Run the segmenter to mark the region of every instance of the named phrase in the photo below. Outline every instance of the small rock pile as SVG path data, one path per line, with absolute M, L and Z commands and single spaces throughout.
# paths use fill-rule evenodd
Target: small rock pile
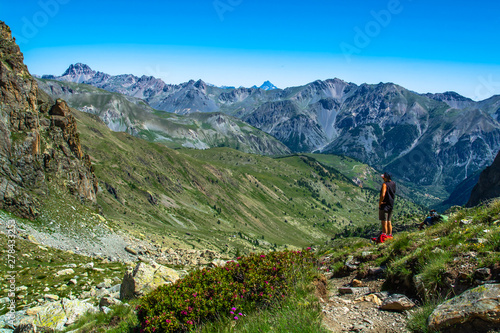
M 220 254 L 210 250 L 195 250 L 177 249 L 175 250 L 170 248 L 163 251 L 157 259 L 157 261 L 163 264 L 168 265 L 191 266 L 200 266 L 207 265 L 217 259 L 220 259 Z
M 351 276 L 342 278 L 334 278 L 330 280 L 330 292 L 328 296 L 321 300 L 324 317 L 323 322 L 324 327 L 334 332 L 407 332 L 406 327 L 406 322 L 410 313 L 415 304 L 412 300 L 405 296 L 400 294 L 391 294 L 388 292 L 381 292 L 380 288 L 384 280 L 382 279 L 375 279 L 365 282 L 355 279 Z
M 359 262 L 355 261 L 353 256 L 349 256 L 345 262 L 346 269 L 340 273 L 350 276 L 335 277 L 328 270 L 327 266 L 322 267 L 325 274 L 329 279 L 330 291 L 329 295 L 320 299 L 324 315 L 323 324 L 325 328 L 335 332 L 408 332 L 406 324 L 416 307 L 415 302 L 404 295 L 379 291 L 384 281 L 383 275 L 384 269 L 380 267 L 371 267 L 363 274 L 366 278 L 359 280 L 354 277 L 361 275 L 358 270 Z M 473 286 L 479 286 L 471 289 L 469 282 L 469 289 L 459 295 L 440 304 L 428 318 L 428 330 L 450 333 L 473 332 L 483 333 L 500 332 L 500 285 L 497 280 L 500 272 L 499 265 L 494 265 L 493 268 L 483 267 L 477 268 L 460 265 L 460 269 L 466 268 L 469 273 L 457 279 L 473 277 Z M 424 297 L 429 294 L 421 280 L 421 276 L 417 275 L 414 279 L 416 292 Z
M 79 298 L 72 297 L 60 299 L 59 295 L 45 294 L 40 305 L 24 310 L 15 313 L 13 326 L 9 324 L 9 315 L 0 316 L 0 331 L 12 333 L 14 329 L 25 332 L 48 331 L 61 331 L 78 320 L 81 316 L 88 312 L 102 312 L 107 313 L 111 311 L 113 306 L 120 305 L 125 300 L 140 297 L 164 284 L 173 283 L 187 273 L 186 271 L 177 271 L 150 260 L 146 262 L 139 262 L 134 268 L 130 267 L 126 272 L 120 284 L 115 284 L 113 279 L 106 279 L 89 290 L 80 294 Z M 74 273 L 72 268 L 57 271 L 54 275 L 70 275 Z M 223 266 L 226 262 L 217 258 L 210 264 L 214 266 Z M 93 268 L 93 263 L 89 263 L 87 268 Z M 1 298 L 0 302 L 5 301 Z

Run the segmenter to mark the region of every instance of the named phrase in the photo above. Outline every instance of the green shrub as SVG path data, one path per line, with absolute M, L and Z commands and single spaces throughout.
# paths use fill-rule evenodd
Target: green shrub
M 448 263 L 451 259 L 451 254 L 448 252 L 444 252 L 430 256 L 422 268 L 422 280 L 425 286 L 429 291 L 431 295 L 436 295 L 436 293 L 448 289 L 446 278 L 447 273 Z
M 285 300 L 277 303 L 267 309 L 254 311 L 253 313 L 244 314 L 237 319 L 233 317 L 227 318 L 222 318 L 219 321 L 206 323 L 200 327 L 196 327 L 196 332 L 205 333 L 231 333 L 238 332 L 243 333 L 264 332 L 287 333 L 327 333 L 328 331 L 322 327 L 322 314 L 321 307 L 314 293 L 315 287 L 310 283 L 310 279 L 304 279 L 299 281 L 290 294 Z
M 228 262 L 225 267 L 208 268 L 195 271 L 173 284 L 162 286 L 144 297 L 137 309 L 137 315 L 143 332 L 186 332 L 206 322 L 230 316 L 235 307 L 240 312 L 250 312 L 256 309 L 266 308 L 285 298 L 298 277 L 298 272 L 305 271 L 310 272 L 315 263 L 313 252 L 307 251 L 294 251 L 274 252 L 267 254 L 251 254 L 236 261 Z
M 411 314 L 408 320 L 407 325 L 407 329 L 412 332 L 426 333 L 429 332 L 427 324 L 427 320 L 430 315 L 437 306 L 445 300 L 439 297 L 439 299 L 424 303 L 424 304 Z
M 403 234 L 399 236 L 393 241 L 392 245 L 392 249 L 394 253 L 398 254 L 402 254 L 406 252 L 410 246 L 411 244 L 411 239 L 408 233 L 403 233 Z
M 119 333 L 134 332 L 135 328 L 138 324 L 137 318 L 132 307 L 127 304 L 120 305 L 117 305 L 113 307 L 111 312 L 107 313 L 102 312 L 94 313 L 90 312 L 81 317 L 77 322 L 67 328 L 67 331 L 76 331 L 80 333 L 100 332 Z M 135 300 L 130 303 L 135 304 L 136 300 Z

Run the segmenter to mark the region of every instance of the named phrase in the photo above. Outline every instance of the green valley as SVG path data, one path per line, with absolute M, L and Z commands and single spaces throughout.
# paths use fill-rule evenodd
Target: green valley
M 276 248 L 284 245 L 301 246 L 323 242 L 333 234 L 345 228 L 377 223 L 375 204 L 378 196 L 378 191 L 359 187 L 337 170 L 321 163 L 309 156 L 296 155 L 274 158 L 245 153 L 228 148 L 217 148 L 205 150 L 185 149 L 172 150 L 160 144 L 145 141 L 124 133 L 111 132 L 96 116 L 75 111 L 83 147 L 91 157 L 101 188 L 98 199 L 105 217 L 128 229 L 136 230 L 164 246 L 174 245 L 196 248 L 213 248 L 224 252 L 260 248 Z M 420 207 L 404 199 L 398 199 L 397 217 L 421 211 Z

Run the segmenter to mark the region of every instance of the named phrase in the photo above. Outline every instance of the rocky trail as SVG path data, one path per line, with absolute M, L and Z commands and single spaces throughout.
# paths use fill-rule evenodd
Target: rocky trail
M 327 329 L 333 332 L 409 332 L 406 328 L 407 321 L 413 310 L 402 310 L 406 307 L 413 307 L 414 304 L 404 296 L 400 295 L 399 296 L 391 295 L 387 292 L 382 292 L 381 289 L 384 280 L 379 278 L 370 279 L 362 281 L 355 279 L 355 274 L 351 274 L 349 277 L 333 278 L 327 281 L 328 286 L 328 290 L 319 291 L 319 297 L 323 313 L 323 326 Z M 391 303 L 394 310 L 384 310 L 384 303 L 387 308 Z M 394 302 L 390 303 L 391 298 Z

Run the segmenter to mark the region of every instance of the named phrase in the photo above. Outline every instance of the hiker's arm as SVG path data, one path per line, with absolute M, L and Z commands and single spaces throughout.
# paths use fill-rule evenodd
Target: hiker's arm
M 383 201 L 385 197 L 386 191 L 386 185 L 384 182 L 382 185 L 381 193 L 380 191 L 379 207 L 380 209 L 380 206 L 384 203 Z

